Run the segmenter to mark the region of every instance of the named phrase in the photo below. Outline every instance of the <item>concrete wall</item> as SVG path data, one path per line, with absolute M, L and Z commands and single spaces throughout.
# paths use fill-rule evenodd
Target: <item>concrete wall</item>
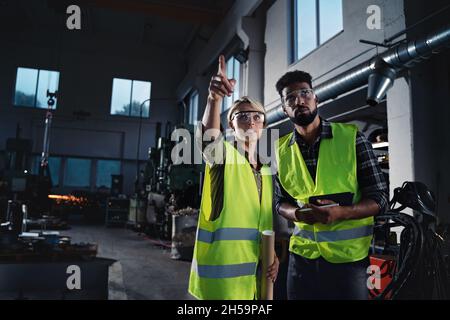
M 124 175 L 124 192 L 132 193 L 136 167 L 137 138 L 140 119 L 110 115 L 110 108 L 113 78 L 118 77 L 152 82 L 150 117 L 142 120 L 140 159 L 146 160 L 148 147 L 155 147 L 155 131 L 157 122 L 161 122 L 163 134 L 166 122 L 179 123 L 182 115 L 182 110 L 177 103 L 175 90 L 182 77 L 184 71 L 182 61 L 177 54 L 157 47 L 143 46 L 115 41 L 114 35 L 106 35 L 99 37 L 70 33 L 66 31 L 60 42 L 53 39 L 58 35 L 48 29 L 45 33 L 31 30 L 17 38 L 3 39 L 2 46 L 9 50 L 2 50 L 0 54 L 0 116 L 0 150 L 4 149 L 6 138 L 15 136 L 16 124 L 19 123 L 22 129 L 22 137 L 33 139 L 33 152 L 41 153 L 45 110 L 32 108 L 20 108 L 12 105 L 17 67 L 58 70 L 60 74 L 58 107 L 54 114 L 50 147 L 50 154 L 65 156 L 94 157 L 123 160 L 122 171 Z M 72 112 L 81 110 L 91 113 L 84 119 L 78 119 Z

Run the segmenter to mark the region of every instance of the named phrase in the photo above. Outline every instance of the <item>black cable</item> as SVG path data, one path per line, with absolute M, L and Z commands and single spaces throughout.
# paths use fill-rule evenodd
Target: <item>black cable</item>
M 395 189 L 393 198 L 389 204 L 390 212 L 375 218 L 378 223 L 385 223 L 380 227 L 389 228 L 399 225 L 405 227 L 402 232 L 395 273 L 392 280 L 384 290 L 375 297 L 375 299 L 426 299 L 434 298 L 443 299 L 449 299 L 449 277 L 443 249 L 444 239 L 435 232 L 437 221 L 434 211 L 435 207 L 433 196 L 424 185 L 416 182 L 405 182 L 401 188 Z M 418 211 L 415 216 L 408 215 L 400 211 L 408 207 Z
M 408 243 L 406 244 L 414 243 L 414 246 L 410 245 L 406 246 L 401 246 L 398 255 L 396 266 L 396 271 L 391 282 L 388 285 L 375 299 L 386 299 L 388 295 L 391 300 L 396 297 L 398 293 L 411 276 L 413 270 L 418 262 L 417 255 L 420 254 L 421 248 L 421 238 L 422 240 L 420 229 L 412 217 L 403 213 L 391 211 L 384 215 L 376 217 L 377 222 L 394 220 L 396 226 L 402 226 L 406 228 L 402 232 L 402 243 Z

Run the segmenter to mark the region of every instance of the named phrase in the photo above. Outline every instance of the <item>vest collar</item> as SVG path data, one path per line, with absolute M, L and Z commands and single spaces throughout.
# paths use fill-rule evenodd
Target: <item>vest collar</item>
M 330 122 L 326 120 L 319 116 L 320 120 L 321 120 L 320 135 L 320 139 L 331 139 L 333 136 L 332 132 L 332 128 Z M 296 130 L 294 127 L 293 133 L 290 140 L 288 145 L 291 146 L 297 141 L 301 143 L 303 142 L 302 138 Z
M 258 160 L 263 166 L 267 166 L 270 162 L 270 158 L 264 156 L 259 153 L 257 153 Z M 238 149 L 236 140 L 232 140 L 228 141 L 236 150 L 240 154 L 244 157 L 245 157 L 248 162 L 248 158 L 246 154 L 241 152 L 243 150 Z

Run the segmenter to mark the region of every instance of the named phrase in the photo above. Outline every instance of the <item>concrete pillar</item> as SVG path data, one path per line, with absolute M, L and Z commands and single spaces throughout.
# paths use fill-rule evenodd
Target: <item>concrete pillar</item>
M 390 197 L 392 197 L 394 188 L 401 186 L 404 181 L 413 181 L 415 176 L 414 173 L 414 160 L 413 129 L 411 103 L 411 97 L 408 81 L 403 77 L 395 80 L 393 87 L 387 93 L 387 112 L 389 151 L 389 166 L 390 188 Z
M 395 80 L 392 88 L 387 93 L 387 112 L 389 151 L 389 199 L 392 198 L 394 189 L 401 186 L 404 181 L 414 181 L 414 156 L 413 133 L 412 105 L 409 84 L 407 79 L 403 77 Z M 397 232 L 397 241 L 400 242 L 400 234 L 404 227 L 397 227 L 390 230 Z M 413 211 L 408 208 L 402 211 L 413 216 Z
M 242 95 L 247 95 L 261 102 L 262 104 L 264 96 L 263 92 L 264 86 L 264 60 L 266 49 L 264 41 L 265 27 L 265 11 L 260 7 L 253 16 L 243 17 L 240 24 L 237 29 L 237 33 L 243 42 L 244 44 L 244 48 L 249 50 L 248 59 L 244 64 L 242 70 L 242 74 L 241 89 Z

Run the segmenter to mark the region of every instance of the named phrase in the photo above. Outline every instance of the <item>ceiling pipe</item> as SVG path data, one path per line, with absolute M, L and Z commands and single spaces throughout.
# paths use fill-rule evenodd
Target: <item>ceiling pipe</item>
M 385 62 L 382 58 L 377 58 L 374 63 L 373 68 L 373 72 L 369 75 L 368 80 L 367 103 L 371 106 L 375 106 L 380 102 L 387 92 L 392 86 L 396 77 L 396 70 Z
M 397 75 L 403 70 L 411 67 L 429 58 L 433 54 L 439 53 L 444 48 L 450 46 L 450 25 L 446 25 L 445 27 L 424 37 L 414 40 L 400 43 L 394 46 L 382 53 L 319 85 L 315 86 L 315 92 L 318 98 L 321 103 L 362 86 L 368 84 L 368 90 L 367 103 L 370 105 L 377 105 L 392 85 Z M 281 105 L 281 104 L 267 112 L 267 124 L 273 124 L 286 118 Z

